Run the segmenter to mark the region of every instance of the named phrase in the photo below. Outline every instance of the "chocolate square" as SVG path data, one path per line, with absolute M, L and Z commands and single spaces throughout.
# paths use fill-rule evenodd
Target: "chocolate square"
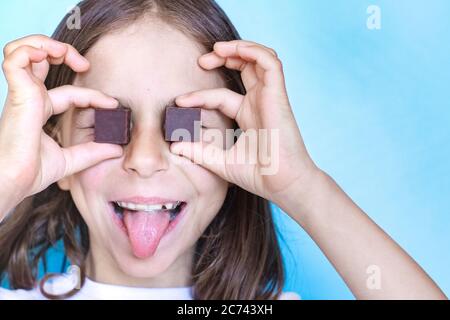
M 165 140 L 172 142 L 186 141 L 191 142 L 196 142 L 200 141 L 201 117 L 201 108 L 183 108 L 174 106 L 172 107 L 167 107 L 166 109 L 165 126 L 164 124 L 165 132 Z
M 95 108 L 95 123 L 94 130 L 95 136 L 94 141 L 100 143 L 108 143 L 121 145 L 125 145 L 129 143 L 130 139 L 131 115 L 131 109 L 122 107 L 115 109 L 105 109 Z

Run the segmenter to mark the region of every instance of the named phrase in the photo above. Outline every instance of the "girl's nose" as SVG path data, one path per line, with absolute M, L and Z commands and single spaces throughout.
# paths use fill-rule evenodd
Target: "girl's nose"
M 167 142 L 164 141 L 160 129 L 153 129 L 147 128 L 144 130 L 140 130 L 136 128 L 133 131 L 130 142 L 125 149 L 125 158 L 123 162 L 124 169 L 131 174 L 136 174 L 143 178 L 151 177 L 155 173 L 167 170 L 169 166 L 168 160 L 166 155 L 168 150 Z

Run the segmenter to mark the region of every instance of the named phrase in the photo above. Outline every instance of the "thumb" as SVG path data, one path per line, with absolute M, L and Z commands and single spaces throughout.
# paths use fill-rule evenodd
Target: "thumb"
M 92 142 L 76 145 L 68 148 L 64 148 L 63 152 L 65 160 L 65 164 L 64 177 L 69 176 L 83 170 L 95 165 L 105 160 L 115 158 L 121 157 L 123 153 L 123 149 L 121 146 L 110 144 L 103 144 Z
M 172 153 L 185 157 L 189 159 L 193 162 L 211 171 L 222 178 L 228 181 L 230 178 L 227 172 L 226 160 L 227 154 L 225 150 L 212 144 L 207 144 L 201 141 L 199 142 L 175 142 L 171 144 L 170 149 Z

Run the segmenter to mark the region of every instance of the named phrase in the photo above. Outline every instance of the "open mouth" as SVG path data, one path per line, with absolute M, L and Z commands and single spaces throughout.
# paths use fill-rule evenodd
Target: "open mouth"
M 139 258 L 148 258 L 154 254 L 162 238 L 171 230 L 172 230 L 181 218 L 187 203 L 182 201 L 175 201 L 160 203 L 153 203 L 149 204 L 120 201 L 114 201 L 109 203 L 113 209 L 114 220 L 118 225 L 126 234 L 130 241 L 131 248 L 135 256 Z
M 119 202 L 112 202 L 113 207 L 116 214 L 122 221 L 123 219 L 125 210 L 132 212 L 138 212 L 136 211 L 145 212 L 151 214 L 158 214 L 165 213 L 169 214 L 169 218 L 171 223 L 176 218 L 186 204 L 185 202 L 179 201 L 169 203 L 161 204 L 155 204 L 149 205 L 143 204 L 139 204 L 117 201 Z

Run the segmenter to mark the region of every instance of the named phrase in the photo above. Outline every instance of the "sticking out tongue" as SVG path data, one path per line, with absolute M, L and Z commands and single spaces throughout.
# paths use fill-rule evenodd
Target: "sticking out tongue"
M 170 215 L 166 212 L 150 213 L 139 211 L 134 211 L 124 210 L 124 223 L 126 227 L 134 255 L 139 258 L 147 258 L 153 255 L 157 248 L 159 243 L 169 224 L 170 220 Z

